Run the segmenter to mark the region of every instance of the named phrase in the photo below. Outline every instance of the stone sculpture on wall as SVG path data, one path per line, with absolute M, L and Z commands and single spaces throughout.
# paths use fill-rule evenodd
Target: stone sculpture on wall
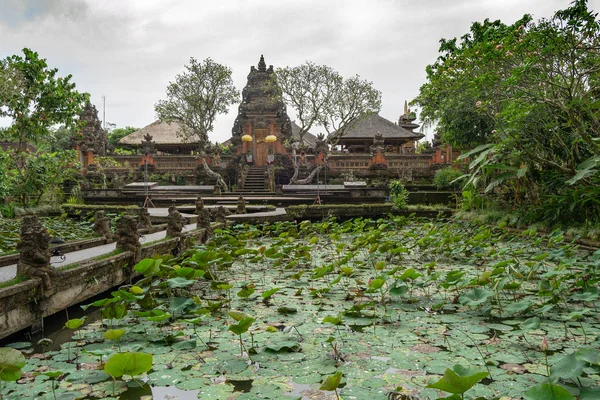
M 176 237 L 183 238 L 182 229 L 183 231 L 183 218 L 181 214 L 174 205 L 171 205 L 168 210 L 167 224 L 166 235 L 169 237 Z
M 205 242 L 213 233 L 211 223 L 210 215 L 207 209 L 205 209 L 203 200 L 199 196 L 196 201 L 196 212 L 194 212 L 198 215 L 197 222 L 197 229 L 205 229 L 205 234 L 202 242 Z
M 238 197 L 237 204 L 236 214 L 246 214 L 246 202 L 243 196 L 241 195 Z
M 140 236 L 138 231 L 137 222 L 132 216 L 122 216 L 116 226 L 116 239 L 117 237 L 116 249 L 120 249 L 124 251 L 131 251 L 134 255 L 134 262 L 136 263 L 141 260 L 141 244 L 139 240 Z
M 138 227 L 145 229 L 149 232 L 151 232 L 152 228 L 152 222 L 151 224 L 150 214 L 147 207 L 142 207 L 144 208 L 140 208 L 138 216 Z
M 231 214 L 231 212 L 224 207 L 223 206 L 219 206 L 216 210 L 215 215 L 215 221 L 218 223 L 226 224 L 226 216 Z
M 27 216 L 22 219 L 21 234 L 21 241 L 16 245 L 20 255 L 17 265 L 17 275 L 33 278 L 41 278 L 44 292 L 46 296 L 52 289 L 52 279 L 56 277 L 57 273 L 50 264 L 50 253 L 48 249 L 50 237 L 47 231 L 41 224 L 36 216 Z
M 113 236 L 110 226 L 110 218 L 106 216 L 104 211 L 97 211 L 94 215 L 94 227 L 93 225 L 94 232 L 101 236 L 104 236 L 106 239 L 111 240 Z

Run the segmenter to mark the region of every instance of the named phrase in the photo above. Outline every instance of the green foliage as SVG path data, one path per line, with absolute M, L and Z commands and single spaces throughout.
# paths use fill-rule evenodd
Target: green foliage
M 462 185 L 460 181 L 455 181 L 459 178 L 464 175 L 461 171 L 453 168 L 444 168 L 436 171 L 434 178 L 434 183 L 437 189 L 459 189 Z
M 75 89 L 75 84 L 71 82 L 71 74 L 64 77 L 57 76 L 58 70 L 49 68 L 45 59 L 39 58 L 38 53 L 24 47 L 23 56 L 15 55 L 10 56 L 0 61 L 0 80 L 2 84 L 0 88 L 0 117 L 8 117 L 13 121 L 6 133 L 10 137 L 19 144 L 19 150 L 24 150 L 21 146 L 28 142 L 33 143 L 44 141 L 51 127 L 57 124 L 63 124 L 69 128 L 77 125 L 77 118 L 90 95 L 78 93 Z
M 402 181 L 398 180 L 392 180 L 389 184 L 389 189 L 391 198 L 393 204 L 396 209 L 404 209 L 408 204 L 408 200 L 409 192 L 405 187 Z
M 342 371 L 339 371 L 334 374 L 325 378 L 325 379 L 322 383 L 319 389 L 321 390 L 332 391 L 336 391 L 340 384 L 341 380 L 343 374 Z
M 0 179 L 0 197 L 12 196 L 18 198 L 20 203 L 23 207 L 31 205 L 36 206 L 44 194 L 61 186 L 65 182 L 75 179 L 79 173 L 77 156 L 73 150 L 64 150 L 52 153 L 38 151 L 34 153 L 24 152 L 18 153 L 13 149 L 5 151 L 0 150 L 0 160 L 6 161 L 0 167 L 0 175 L 4 175 Z
M 456 365 L 451 369 L 446 369 L 442 378 L 436 382 L 426 386 L 429 388 L 434 388 L 446 392 L 459 395 L 462 395 L 477 383 L 488 376 L 489 372 L 476 371 L 460 365 Z
M 0 348 L 0 381 L 14 381 L 18 380 L 21 376 L 21 368 L 25 367 L 26 360 L 22 353 L 18 350 L 11 348 L 2 347 L 4 348 Z
M 108 141 L 111 145 L 115 147 L 115 149 L 122 147 L 119 142 L 122 138 L 138 130 L 138 128 L 127 126 L 123 128 L 116 128 L 111 130 L 108 135 Z
M 153 358 L 151 354 L 140 352 L 126 352 L 116 354 L 109 358 L 104 367 L 104 372 L 114 378 L 120 378 L 124 375 L 135 376 L 148 372 L 152 368 Z
M 458 148 L 473 151 L 463 155 L 471 160 L 470 168 L 472 173 L 469 183 L 491 194 L 498 187 L 503 196 L 491 196 L 500 208 L 514 207 L 525 208 L 532 220 L 546 219 L 557 222 L 600 218 L 600 204 L 597 200 L 600 177 L 598 169 L 600 146 L 600 130 L 596 116 L 600 114 L 600 106 L 595 89 L 600 81 L 600 69 L 591 66 L 600 65 L 600 25 L 596 14 L 588 10 L 586 1 L 579 0 L 572 3 L 570 7 L 556 12 L 553 17 L 535 22 L 527 15 L 510 25 L 497 21 L 476 22 L 461 39 L 441 40 L 440 55 L 436 63 L 427 67 L 428 82 L 423 85 L 415 102 L 423 107 L 422 114 L 428 121 L 435 121 L 443 139 Z

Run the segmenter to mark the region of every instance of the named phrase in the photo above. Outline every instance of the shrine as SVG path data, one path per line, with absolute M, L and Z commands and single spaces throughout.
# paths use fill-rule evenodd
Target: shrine
M 217 146 L 211 146 L 206 161 L 212 170 L 221 174 L 230 186 L 243 193 L 273 192 L 276 188 L 288 183 L 293 173 L 292 156 L 295 145 L 300 180 L 311 180 L 311 172 L 320 164 L 327 163 L 324 173 L 331 181 L 352 179 L 347 175 L 364 180 L 397 177 L 410 180 L 433 175 L 432 165 L 451 163 L 454 158 L 450 149 L 436 148 L 427 153 L 416 154 L 417 142 L 425 136 L 416 130 L 420 125 L 415 123 L 416 117 L 405 101 L 403 113 L 395 123 L 377 114 L 368 115 L 351 126 L 337 140 L 306 132 L 300 141 L 300 128 L 288 115 L 272 65 L 268 66 L 261 54 L 258 64 L 250 67 L 230 139 Z M 203 172 L 198 151 L 198 143 L 184 141 L 180 135 L 181 126 L 176 123 L 155 122 L 121 139 L 120 144 L 143 151 L 137 163 L 134 156 L 114 156 L 118 162 L 122 157 L 125 166 L 149 167 L 154 174 L 181 174 L 186 182 L 203 185 L 214 184 L 214 177 Z M 149 146 L 153 147 L 154 152 L 144 151 Z

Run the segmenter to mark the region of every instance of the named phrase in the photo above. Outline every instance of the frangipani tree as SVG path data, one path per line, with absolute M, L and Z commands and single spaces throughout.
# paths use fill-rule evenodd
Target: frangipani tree
M 282 92 L 282 101 L 296 112 L 298 124 L 300 128 L 299 139 L 301 144 L 305 135 L 312 127 L 321 126 L 327 133 L 327 143 L 334 146 L 348 129 L 358 120 L 373 113 L 377 113 L 381 107 L 381 92 L 374 88 L 372 82 L 362 79 L 358 75 L 345 79 L 336 71 L 328 66 L 307 62 L 299 66 L 276 69 L 276 78 Z M 289 183 L 299 184 L 310 183 L 314 177 L 324 166 L 326 161 L 316 167 L 306 179 L 297 180 L 299 168 L 296 158 L 296 147 L 292 146 L 294 173 Z
M 205 172 L 211 177 L 215 179 L 223 190 L 227 191 L 228 187 L 221 175 L 211 170 L 204 158 L 210 146 L 208 135 L 214 128 L 214 122 L 218 114 L 227 114 L 229 106 L 239 102 L 239 93 L 233 83 L 231 69 L 208 58 L 201 62 L 192 57 L 189 64 L 185 66 L 185 72 L 177 75 L 174 82 L 170 82 L 167 88 L 167 98 L 156 103 L 155 110 L 159 119 L 168 122 L 178 122 L 181 126 L 181 136 L 185 139 L 192 141 L 198 141 L 202 157 L 202 162 Z

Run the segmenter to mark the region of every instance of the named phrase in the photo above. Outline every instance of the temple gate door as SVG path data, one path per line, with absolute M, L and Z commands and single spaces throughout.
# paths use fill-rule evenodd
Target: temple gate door
M 255 156 L 256 160 L 255 165 L 259 166 L 263 166 L 267 164 L 268 152 L 268 144 L 265 140 L 267 133 L 267 129 L 255 129 L 255 145 L 256 143 L 255 152 Z

